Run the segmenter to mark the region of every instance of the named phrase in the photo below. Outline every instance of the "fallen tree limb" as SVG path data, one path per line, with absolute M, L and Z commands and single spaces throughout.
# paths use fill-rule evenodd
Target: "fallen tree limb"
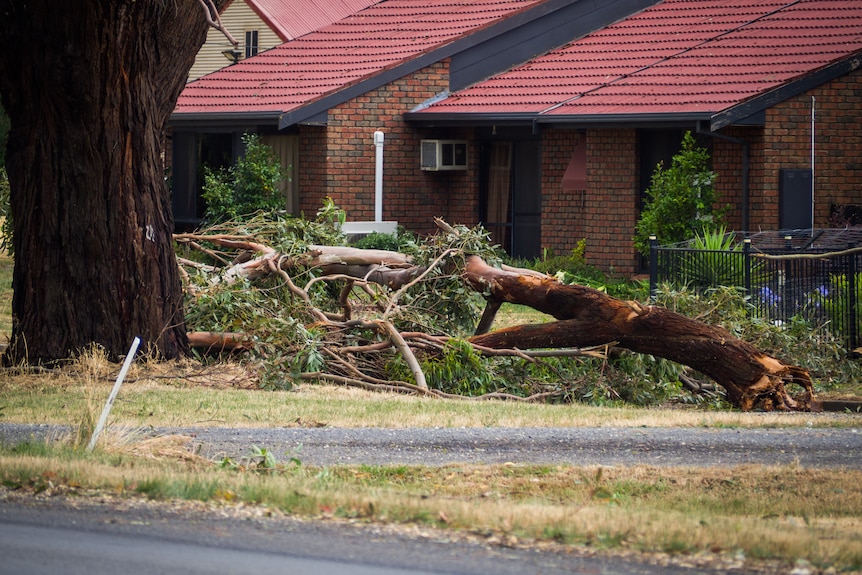
M 657 306 L 644 306 L 635 302 L 618 300 L 590 287 L 563 284 L 551 277 L 541 277 L 493 268 L 476 256 L 468 256 L 464 274 L 465 280 L 476 290 L 489 293 L 488 299 L 526 305 L 555 317 L 559 321 L 543 324 L 518 326 L 472 337 L 470 343 L 491 348 L 514 348 L 583 347 L 596 346 L 615 341 L 621 347 L 635 352 L 655 355 L 686 365 L 710 377 L 726 390 L 728 401 L 741 409 L 818 410 L 809 373 L 803 368 L 786 364 L 764 353 L 720 327 L 705 324 Z M 787 390 L 788 383 L 802 387 L 803 393 L 792 398 Z
M 190 347 L 204 350 L 209 353 L 219 353 L 225 351 L 245 351 L 252 348 L 252 343 L 251 339 L 248 335 L 239 333 L 215 332 L 202 332 L 188 332 L 187 335 Z
M 482 356 L 512 356 L 534 363 L 551 356 L 606 356 L 607 349 L 614 346 L 664 358 L 688 366 L 707 376 L 726 390 L 727 399 L 740 409 L 818 410 L 810 375 L 804 368 L 787 364 L 764 353 L 720 327 L 712 326 L 660 307 L 619 300 L 589 287 L 563 284 L 549 275 L 518 268 L 493 268 L 477 256 L 467 256 L 462 276 L 468 285 L 486 297 L 487 306 L 474 335 L 466 341 Z M 389 251 L 313 245 L 306 254 L 282 254 L 249 236 L 184 234 L 177 240 L 206 251 L 207 255 L 225 263 L 225 268 L 206 267 L 187 259 L 178 263 L 210 275 L 198 291 L 227 285 L 241 277 L 277 276 L 303 306 L 308 328 L 321 327 L 326 333 L 324 347 L 334 355 L 335 373 L 316 376 L 334 381 L 339 377 L 378 389 L 395 387 L 437 396 L 443 393 L 429 388 L 416 353 L 431 355 L 442 353 L 451 337 L 414 331 L 398 331 L 391 319 L 403 320 L 401 304 L 407 291 L 439 269 L 446 267 L 445 277 L 452 277 L 451 265 L 460 249 L 448 247 L 425 267 L 411 265 L 409 256 Z M 519 326 L 488 333 L 503 302 L 522 304 L 555 317 L 557 322 Z M 365 369 L 380 361 L 379 352 L 393 349 L 403 358 L 416 384 L 380 381 L 364 373 L 383 373 L 379 366 Z M 252 339 L 241 334 L 193 333 L 189 334 L 191 346 L 213 351 L 250 349 Z M 321 281 L 336 289 L 328 290 L 341 311 L 340 315 L 314 305 L 327 290 L 310 289 Z M 307 267 L 316 267 L 302 288 L 295 281 Z M 360 287 L 361 306 L 354 306 L 350 295 Z M 799 385 L 803 393 L 791 397 L 789 385 Z M 371 330 L 378 335 L 355 337 L 362 330 Z M 544 392 L 530 397 L 554 395 L 558 391 Z M 224 253 L 202 246 L 225 248 Z M 505 397 L 497 392 L 482 397 Z M 298 267 L 300 273 L 287 273 Z

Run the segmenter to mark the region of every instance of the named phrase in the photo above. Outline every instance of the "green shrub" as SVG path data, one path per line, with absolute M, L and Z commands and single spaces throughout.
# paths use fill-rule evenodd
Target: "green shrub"
M 849 334 L 848 315 L 847 309 L 851 301 L 856 301 L 858 307 L 862 301 L 862 273 L 857 272 L 854 277 L 843 274 L 831 274 L 830 285 L 821 286 L 810 295 L 811 304 L 822 307 L 829 319 L 829 327 L 834 333 Z M 856 317 L 857 324 L 856 329 L 857 333 L 862 333 L 862 318 Z M 855 293 L 851 293 L 851 287 L 849 278 L 854 278 L 854 287 Z
M 510 259 L 508 263 L 515 267 L 531 269 L 554 277 L 563 283 L 583 285 L 598 289 L 620 299 L 629 299 L 642 300 L 648 296 L 648 282 L 633 281 L 620 277 L 609 276 L 597 268 L 586 263 L 585 255 L 587 246 L 585 239 L 581 239 L 576 246 L 567 254 L 557 255 L 551 250 L 545 249 L 542 257 L 532 260 Z
M 473 396 L 480 395 L 494 391 L 498 384 L 494 372 L 481 356 L 463 339 L 451 339 L 445 345 L 441 355 L 425 361 L 421 364 L 429 387 L 460 395 Z
M 278 185 L 284 180 L 289 179 L 289 171 L 282 167 L 279 159 L 270 147 L 262 143 L 259 136 L 255 134 L 245 134 L 242 139 L 245 146 L 245 152 L 230 169 L 215 170 L 205 168 L 204 177 L 203 198 L 207 206 L 204 220 L 210 223 L 245 220 L 258 211 L 271 212 L 284 211 L 286 200 Z
M 766 262 L 760 259 L 750 258 L 747 263 L 743 253 L 743 244 L 736 241 L 736 236 L 722 225 L 716 228 L 706 227 L 687 243 L 687 247 L 695 251 L 683 254 L 680 271 L 685 282 L 696 289 L 724 286 L 744 286 L 746 273 L 745 266 L 749 266 L 749 277 L 752 286 L 761 285 L 769 280 Z
M 645 204 L 636 228 L 635 246 L 644 256 L 649 254 L 649 237 L 655 235 L 661 244 L 677 243 L 688 239 L 707 228 L 720 224 L 722 212 L 712 209 L 717 198 L 714 187 L 715 173 L 708 169 L 709 155 L 707 150 L 696 146 L 695 137 L 687 131 L 683 139 L 681 151 L 673 157 L 669 169 L 659 163 L 652 175 L 650 186 L 646 191 Z
M 376 231 L 361 237 L 352 243 L 353 247 L 364 249 L 376 249 L 385 250 L 409 254 L 414 254 L 416 251 L 416 239 L 414 235 L 401 227 L 396 234 L 391 234 L 381 233 Z

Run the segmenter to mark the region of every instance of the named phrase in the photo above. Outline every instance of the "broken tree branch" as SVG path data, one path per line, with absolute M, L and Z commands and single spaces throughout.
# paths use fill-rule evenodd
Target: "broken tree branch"
M 217 9 L 212 0 L 198 0 L 204 10 L 207 23 L 212 27 L 220 31 L 235 48 L 238 46 L 238 42 L 230 33 L 222 23 Z
M 803 368 L 785 364 L 737 338 L 721 327 L 707 325 L 663 308 L 615 299 L 600 291 L 584 286 L 563 284 L 550 276 L 542 278 L 491 267 L 476 256 L 468 256 L 464 279 L 477 290 L 490 293 L 489 299 L 527 305 L 555 317 L 558 321 L 545 324 L 518 326 L 470 338 L 471 343 L 493 348 L 588 347 L 616 341 L 620 347 L 665 358 L 691 367 L 713 379 L 727 391 L 728 400 L 741 409 L 818 410 L 810 375 Z M 801 386 L 804 393 L 794 398 L 786 391 L 789 384 Z

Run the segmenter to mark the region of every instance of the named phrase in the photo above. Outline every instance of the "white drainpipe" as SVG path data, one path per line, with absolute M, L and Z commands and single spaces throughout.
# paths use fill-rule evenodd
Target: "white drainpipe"
M 376 148 L 375 167 L 375 222 L 383 222 L 383 155 L 384 135 L 382 131 L 374 131 L 374 143 Z

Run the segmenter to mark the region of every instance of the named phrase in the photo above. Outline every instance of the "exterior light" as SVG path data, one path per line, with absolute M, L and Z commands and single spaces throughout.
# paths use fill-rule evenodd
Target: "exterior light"
M 231 65 L 236 64 L 239 60 L 242 52 L 236 48 L 233 48 L 222 51 L 222 54 L 230 61 Z

